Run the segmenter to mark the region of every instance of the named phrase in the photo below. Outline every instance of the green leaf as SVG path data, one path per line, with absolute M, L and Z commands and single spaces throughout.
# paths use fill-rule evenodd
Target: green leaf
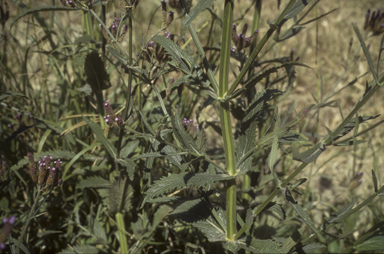
M 341 218 L 351 210 L 354 206 L 356 202 L 356 200 L 354 197 L 351 202 L 346 206 L 337 212 L 337 213 L 333 215 L 325 222 L 324 223 L 322 227 L 325 228 L 325 226 L 332 223 L 336 223 L 340 221 Z
M 247 236 L 247 237 L 240 239 L 233 244 L 235 244 L 239 247 L 246 250 L 246 251 L 250 251 L 252 253 L 286 253 L 282 248 L 280 243 L 277 242 L 273 240 L 263 240 L 252 238 L 251 236 Z
M 312 220 L 310 219 L 308 215 L 298 203 L 293 199 L 289 190 L 290 189 L 286 189 L 285 192 L 286 199 L 288 200 L 298 214 L 304 221 L 316 234 L 321 242 L 325 243 L 326 242 L 325 238 L 321 235 L 321 233 L 316 227 Z
M 178 140 L 180 142 L 189 150 L 194 153 L 201 155 L 202 153 L 197 145 L 195 141 L 192 137 L 185 129 L 178 115 L 172 116 L 172 113 L 171 116 L 171 120 L 172 128 L 176 137 Z
M 146 193 L 146 196 L 141 206 L 142 208 L 147 201 L 148 200 L 158 196 L 165 194 L 170 191 L 176 189 L 180 189 L 184 187 L 189 187 L 196 186 L 194 187 L 208 186 L 208 188 L 218 181 L 223 181 L 232 179 L 236 176 L 231 176 L 223 174 L 212 175 L 208 174 L 203 174 L 199 173 L 197 174 L 189 172 L 189 173 L 172 174 L 166 177 L 161 178 L 160 180 L 156 181 Z
M 180 33 L 181 36 L 183 36 L 185 32 L 185 31 L 196 17 L 203 11 L 212 4 L 213 0 L 200 0 L 192 10 L 187 14 L 185 19 L 184 19 Z
M 354 29 L 362 47 L 363 51 L 365 55 L 371 72 L 375 80 L 377 85 L 379 85 L 379 79 L 374 67 L 374 65 L 370 54 L 363 38 L 359 31 L 358 27 L 353 23 L 352 24 Z
M 126 170 L 131 181 L 134 179 L 134 174 L 136 165 L 134 161 L 131 159 L 126 158 L 124 159 L 116 159 L 116 162 L 122 166 L 123 166 L 125 170 Z
M 357 118 L 352 118 L 344 127 L 339 133 L 334 134 L 333 142 L 340 138 L 346 135 L 355 128 L 356 125 L 367 121 L 378 117 L 381 115 L 377 115 L 375 116 L 360 116 Z
M 384 250 L 384 235 L 376 235 L 372 237 L 371 237 L 362 243 L 354 247 L 355 250 L 364 251 L 369 251 Z
M 123 209 L 127 212 L 131 211 L 132 205 L 132 199 L 134 192 L 133 188 L 131 184 L 127 182 L 127 178 L 119 178 L 113 182 L 108 194 L 108 204 L 109 214 L 112 214 L 116 212 L 121 212 L 122 208 Z
M 99 126 L 95 123 L 91 121 L 85 117 L 83 117 L 84 121 L 86 121 L 98 139 L 103 145 L 104 147 L 107 151 L 110 156 L 115 159 L 117 158 L 117 153 L 116 149 L 112 144 L 104 135 L 104 133 L 100 126 Z
M 317 243 L 312 243 L 301 247 L 296 251 L 299 253 L 309 253 L 307 254 L 316 253 L 324 253 L 324 250 L 327 246 L 325 244 Z
M 100 254 L 105 253 L 105 252 L 93 246 L 89 245 L 83 245 L 79 246 L 73 247 L 74 246 L 68 247 L 57 254 L 91 254 L 89 253 L 96 254 Z
M 21 18 L 27 15 L 40 12 L 47 11 L 70 11 L 79 10 L 78 8 L 74 8 L 61 6 L 40 6 L 42 7 L 31 8 L 33 9 L 28 9 L 24 11 L 20 14 L 11 22 L 10 29 L 11 29 L 14 24 L 15 23 Z
M 246 219 L 245 224 L 246 222 L 246 232 L 249 232 L 250 229 L 253 224 L 254 218 L 254 216 L 252 211 L 249 207 L 247 210 Z
M 126 57 L 124 56 L 117 50 L 113 47 L 112 46 L 108 46 L 106 47 L 109 52 L 110 52 L 112 56 L 116 58 L 119 62 L 125 66 L 128 62 Z
M 300 31 L 305 29 L 305 27 L 303 26 L 297 26 L 299 27 L 294 27 L 284 34 L 284 36 L 276 38 L 276 41 L 279 42 L 286 40 L 298 34 Z
M 87 188 L 110 188 L 111 186 L 111 182 L 99 176 L 92 176 L 82 180 L 77 186 L 77 188 L 82 188 L 80 189 Z
M 22 97 L 28 99 L 29 99 L 28 97 L 23 94 L 15 92 L 8 91 L 4 93 L 1 93 L 0 96 L 0 101 L 1 101 L 7 98 L 8 97 Z M 5 106 L 7 106 L 6 104 Z
M 87 82 L 89 83 L 92 89 L 95 93 L 101 93 L 101 91 L 111 87 L 109 76 L 105 69 L 104 64 L 101 58 L 97 52 L 93 51 L 89 53 L 88 53 L 85 59 L 84 68 L 85 74 L 87 78 Z
M 181 49 L 176 43 L 169 39 L 163 36 L 158 35 L 153 38 L 153 40 L 163 46 L 167 52 L 172 58 L 173 60 L 179 64 L 179 68 L 186 74 L 191 74 L 192 69 L 191 65 L 193 61 L 193 58 L 189 56 L 186 52 Z
M 284 20 L 287 20 L 296 16 L 313 0 L 298 0 L 290 9 L 284 18 Z
M 293 158 L 295 160 L 296 160 L 307 163 L 310 163 L 314 161 L 319 157 L 322 152 L 326 150 L 326 146 L 321 142 L 318 143 L 318 144 L 313 147 L 302 153 L 297 155 L 296 153 Z

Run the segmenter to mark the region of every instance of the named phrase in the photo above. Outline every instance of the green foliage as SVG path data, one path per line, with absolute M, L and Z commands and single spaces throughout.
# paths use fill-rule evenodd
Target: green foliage
M 241 36 L 232 35 L 232 18 L 237 25 L 245 22 L 245 14 L 239 18 L 238 1 L 195 1 L 189 13 L 172 14 L 168 8 L 182 9 L 178 1 L 157 3 L 155 8 L 143 1 L 127 0 L 116 6 L 114 2 L 76 1 L 60 6 L 27 6 L 18 1 L 18 13 L 10 23 L 13 40 L 2 40 L 4 49 L 0 56 L 2 71 L 0 91 L 0 140 L 0 216 L 16 215 L 18 221 L 13 225 L 4 224 L 0 239 L 12 253 L 164 253 L 169 252 L 196 253 L 305 253 L 375 251 L 383 251 L 383 213 L 377 201 L 384 194 L 384 186 L 380 185 L 380 169 L 376 166 L 372 171 L 373 191 L 368 198 L 355 195 L 354 190 L 359 186 L 362 174 L 355 177 L 345 193 L 335 193 L 334 202 L 328 203 L 322 200 L 323 194 L 313 188 L 314 164 L 325 156 L 329 150 L 356 154 L 372 143 L 360 136 L 383 123 L 370 124 L 380 115 L 360 116 L 360 111 L 384 83 L 384 73 L 379 71 L 383 42 L 378 51 L 378 65 L 374 66 L 377 51 L 368 50 L 367 41 L 354 23 L 353 27 L 365 57 L 371 77 L 362 75 L 339 89 L 337 83 L 325 95 L 326 83 L 319 79 L 319 95 L 312 94 L 315 105 L 308 105 L 298 114 L 290 96 L 294 93 L 298 69 L 308 74 L 313 68 L 282 52 L 291 39 L 302 34 L 315 22 L 334 11 L 323 12 L 315 7 L 322 1 L 289 0 L 273 12 L 273 20 L 261 24 L 255 14 L 254 30 L 260 28 L 258 36 L 246 37 L 246 25 Z M 336 128 L 327 127 L 320 111 L 333 107 L 362 77 L 367 79 L 365 92 L 350 111 L 339 106 L 341 119 Z M 44 187 L 33 180 L 38 161 L 46 156 L 64 161 L 59 173 L 61 186 Z M 82 31 L 73 31 L 75 27 L 57 12 L 82 13 Z M 255 1 L 245 10 L 264 16 L 260 1 Z M 371 213 L 362 226 L 356 222 L 367 205 Z M 230 50 L 232 39 L 249 44 Z M 60 166 L 54 164 L 47 172 L 52 179 Z M 122 13 L 110 25 L 109 13 Z M 19 22 L 33 16 L 37 22 Z M 6 22 L 3 4 L 1 20 Z M 36 23 L 43 32 L 36 32 Z M 16 56 L 10 59 L 8 51 Z M 147 34 L 139 29 L 146 27 Z

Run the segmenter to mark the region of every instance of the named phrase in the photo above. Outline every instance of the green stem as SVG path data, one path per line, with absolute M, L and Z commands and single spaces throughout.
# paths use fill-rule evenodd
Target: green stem
M 118 212 L 117 214 L 116 212 L 116 220 L 118 228 L 119 235 L 120 239 L 119 238 L 120 243 L 121 253 L 128 253 L 128 241 L 125 233 L 125 229 L 124 216 L 122 213 Z
M 122 114 L 122 117 L 125 124 L 128 119 L 129 114 L 130 110 L 131 92 L 133 74 L 131 69 L 128 69 L 128 84 L 126 94 L 126 104 Z M 129 37 L 128 48 L 128 65 L 131 66 L 132 64 L 132 56 L 133 46 L 132 37 L 133 39 L 132 32 L 132 10 L 128 8 L 128 33 Z M 120 157 L 121 145 L 124 133 L 124 129 L 122 127 L 120 130 L 119 137 L 117 145 L 117 156 Z
M 219 97 L 223 98 L 228 89 L 228 77 L 230 61 L 230 54 L 231 38 L 233 18 L 233 12 L 234 4 L 233 0 L 225 0 L 223 26 L 222 41 L 220 65 L 219 88 Z M 236 167 L 234 145 L 231 122 L 229 107 L 229 102 L 220 102 L 220 113 L 222 134 L 223 138 L 226 162 L 227 173 L 231 175 L 236 175 Z M 227 218 L 227 233 L 226 238 L 230 241 L 237 232 L 236 225 L 236 178 L 231 180 L 227 181 L 227 200 L 226 204 Z
M 19 241 L 17 246 L 16 253 L 19 253 L 20 244 L 23 242 L 31 221 L 35 215 L 36 211 L 36 209 L 38 206 L 40 197 L 42 193 L 42 189 L 39 187 L 38 186 L 38 191 L 32 207 L 27 218 L 27 220 L 24 226 L 20 236 L 18 240 Z
M 290 0 L 290 1 L 287 5 L 283 11 L 276 20 L 276 22 L 270 25 L 270 28 L 261 40 L 257 45 L 255 49 L 250 56 L 248 60 L 234 82 L 230 88 L 224 96 L 228 96 L 232 94 L 232 93 L 240 83 L 244 76 L 247 72 L 266 43 L 278 27 L 281 26 L 280 22 L 284 21 L 283 19 L 290 9 L 295 2 L 295 0 Z

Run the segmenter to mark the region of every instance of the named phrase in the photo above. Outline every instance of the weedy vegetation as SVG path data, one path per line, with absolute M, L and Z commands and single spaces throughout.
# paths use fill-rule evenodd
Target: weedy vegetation
M 362 19 L 348 24 L 354 31 L 344 66 L 344 71 L 329 89 L 320 75 L 310 85 L 318 88 L 318 95 L 307 91 L 305 96 L 312 97 L 312 104 L 300 105 L 290 98 L 297 89 L 297 74 L 316 72 L 293 50 L 281 50 L 293 40 L 299 40 L 308 29 L 316 29 L 323 19 L 340 11 L 336 9 L 321 11 L 322 1 L 300 0 L 270 1 L 255 0 L 251 1 L 177 0 L 163 1 L 135 0 L 101 1 L 91 0 L 31 1 L 27 4 L 17 0 L 0 0 L 1 29 L 0 134 L 1 139 L 0 190 L 0 215 L 3 219 L 0 240 L 0 253 L 326 253 L 382 252 L 384 248 L 384 215 L 382 207 L 384 188 L 380 183 L 381 169 L 376 163 L 365 177 L 372 186 L 366 196 L 359 196 L 354 192 L 362 186 L 363 171 L 354 168 L 349 180 L 345 180 L 345 190 L 323 201 L 323 190 L 310 187 L 317 172 L 313 166 L 319 161 L 329 168 L 336 159 L 347 154 L 363 154 L 373 144 L 365 139 L 383 123 L 378 115 L 364 115 L 364 110 L 384 83 L 381 59 L 384 48 L 384 36 L 378 48 L 367 46 L 367 41 L 382 35 L 384 31 L 384 14 L 380 9 L 361 14 Z M 366 87 L 351 109 L 342 107 L 343 97 L 360 84 Z M 339 121 L 336 126 L 326 126 L 323 112 L 328 108 L 336 108 Z M 354 75 L 356 63 L 363 64 L 367 71 L 361 75 Z M 266 13 L 265 5 L 269 6 L 275 11 Z M 260 22 L 267 13 L 269 18 L 268 22 Z

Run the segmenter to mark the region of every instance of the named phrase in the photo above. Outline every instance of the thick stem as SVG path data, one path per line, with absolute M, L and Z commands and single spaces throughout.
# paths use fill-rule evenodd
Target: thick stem
M 228 89 L 228 78 L 230 59 L 231 38 L 233 17 L 233 10 L 234 4 L 233 0 L 226 0 L 225 2 L 223 24 L 222 43 L 221 52 L 219 86 L 219 97 L 223 98 Z M 229 102 L 222 102 L 220 105 L 220 113 L 222 133 L 224 145 L 227 172 L 231 175 L 236 175 L 236 167 L 234 145 L 229 107 Z M 236 180 L 235 179 L 227 181 L 227 200 L 226 204 L 227 218 L 227 239 L 231 240 L 237 231 L 236 226 Z

